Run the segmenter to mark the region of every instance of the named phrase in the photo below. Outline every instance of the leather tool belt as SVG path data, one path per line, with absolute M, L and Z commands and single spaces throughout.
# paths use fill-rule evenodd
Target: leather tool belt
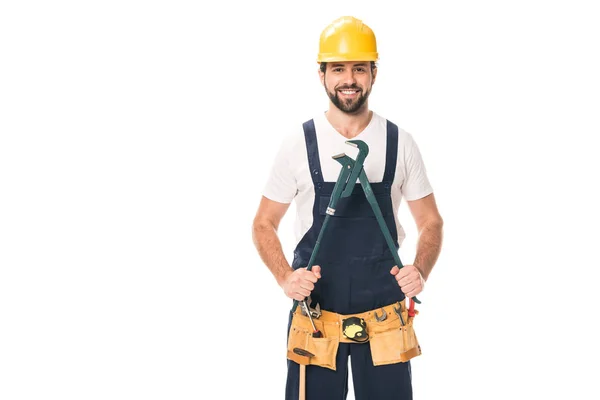
M 303 314 L 301 307 L 297 307 L 293 315 L 288 338 L 287 351 L 287 358 L 300 364 L 307 365 L 316 365 L 335 370 L 337 351 L 340 343 L 362 343 L 370 346 L 374 366 L 405 362 L 421 354 L 421 350 L 414 331 L 413 324 L 414 318 L 418 311 L 409 313 L 404 302 L 398 302 L 377 309 L 357 314 L 344 315 L 321 309 L 321 316 L 313 319 L 317 329 L 323 333 L 323 337 L 312 337 L 313 329 L 309 318 Z M 304 351 L 311 353 L 313 357 L 304 357 L 298 354 Z

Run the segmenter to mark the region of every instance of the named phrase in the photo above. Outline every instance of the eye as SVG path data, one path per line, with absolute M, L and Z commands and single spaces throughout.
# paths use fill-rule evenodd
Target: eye
M 341 72 L 342 70 L 342 68 L 341 67 L 337 67 L 333 69 L 333 72 Z

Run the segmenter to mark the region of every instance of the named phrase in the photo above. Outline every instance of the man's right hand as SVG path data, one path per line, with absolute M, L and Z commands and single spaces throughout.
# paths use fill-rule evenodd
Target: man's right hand
M 283 282 L 282 287 L 286 296 L 297 301 L 302 301 L 309 296 L 314 288 L 314 284 L 321 278 L 321 270 L 320 266 L 313 266 L 309 272 L 306 268 L 299 268 L 293 271 L 290 271 L 286 276 Z

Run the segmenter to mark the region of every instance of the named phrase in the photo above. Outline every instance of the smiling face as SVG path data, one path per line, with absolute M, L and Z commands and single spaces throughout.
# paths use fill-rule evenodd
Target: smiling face
M 325 71 L 321 70 L 320 75 L 322 83 L 332 103 L 341 111 L 350 114 L 354 114 L 361 110 L 362 106 L 366 106 L 367 100 L 374 82 L 377 70 L 372 66 L 371 62 L 332 62 L 325 65 Z

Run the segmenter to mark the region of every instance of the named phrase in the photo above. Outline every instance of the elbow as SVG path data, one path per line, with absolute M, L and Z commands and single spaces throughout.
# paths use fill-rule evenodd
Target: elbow
M 276 230 L 275 226 L 268 220 L 264 218 L 257 217 L 253 220 L 252 227 L 252 236 L 255 241 L 256 237 L 262 233 L 263 232 Z
M 421 234 L 423 231 L 437 232 L 441 233 L 443 230 L 444 222 L 441 216 L 439 214 L 431 217 L 421 225 L 419 230 Z
M 442 217 L 439 214 L 436 219 L 434 221 L 435 226 L 439 228 L 441 231 L 443 228 L 444 222 Z
M 262 227 L 263 223 L 260 219 L 255 218 L 252 223 L 251 230 L 253 239 L 255 239 L 258 232 L 263 229 Z
M 433 223 L 432 223 L 435 230 L 436 230 L 441 234 L 443 230 L 444 222 L 441 216 L 438 216 L 438 217 L 434 219 Z
M 255 217 L 252 223 L 252 230 L 255 231 L 263 230 L 267 228 L 271 225 L 269 221 L 264 218 L 259 217 Z
M 260 232 L 263 230 L 261 221 L 254 219 L 254 220 L 251 227 L 251 234 L 253 244 L 258 247 L 259 242 Z

